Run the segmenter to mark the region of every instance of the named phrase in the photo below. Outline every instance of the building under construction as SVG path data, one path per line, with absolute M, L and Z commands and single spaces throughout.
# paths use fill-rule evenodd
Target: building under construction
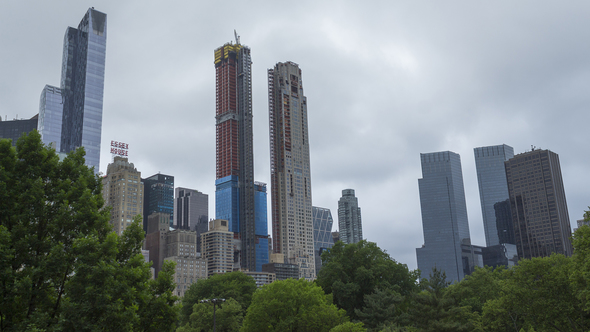
M 228 221 L 229 231 L 234 232 L 236 238 L 241 239 L 241 251 L 236 257 L 242 269 L 256 272 L 256 255 L 255 214 L 253 166 L 252 99 L 252 85 L 250 48 L 240 44 L 239 38 L 236 34 L 236 44 L 228 43 L 215 50 L 216 96 L 216 219 L 223 219 Z

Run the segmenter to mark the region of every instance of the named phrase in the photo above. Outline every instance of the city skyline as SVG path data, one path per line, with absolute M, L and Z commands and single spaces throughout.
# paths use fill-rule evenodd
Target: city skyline
M 395 259 L 416 269 L 414 249 L 423 243 L 416 178 L 420 178 L 419 152 L 451 150 L 461 155 L 472 244 L 485 245 L 473 148 L 505 143 L 513 147 L 515 154 L 529 151 L 531 144 L 559 153 L 571 221 L 580 219 L 590 200 L 585 193 L 590 181 L 584 171 L 590 159 L 585 153 L 584 126 L 590 119 L 586 111 L 589 50 L 578 42 L 588 34 L 584 18 L 590 11 L 586 3 L 532 6 L 528 3 L 467 4 L 454 2 L 423 8 L 415 4 L 370 4 L 366 10 L 344 1 L 338 10 L 331 11 L 327 5 L 303 2 L 286 18 L 281 7 L 250 6 L 236 2 L 228 12 L 236 17 L 230 27 L 211 29 L 213 4 L 175 3 L 151 6 L 104 1 L 95 8 L 109 16 L 100 170 L 104 173 L 109 162 L 109 140 L 129 142 L 129 159 L 145 176 L 160 172 L 175 176 L 175 186 L 198 189 L 213 198 L 215 173 L 214 80 L 211 52 L 223 42 L 232 39 L 234 27 L 255 53 L 253 88 L 255 179 L 270 184 L 266 69 L 286 59 L 298 63 L 305 72 L 305 90 L 311 111 L 309 118 L 313 183 L 313 205 L 336 210 L 342 188 L 355 188 L 363 200 L 363 236 L 386 250 Z M 59 85 L 64 27 L 75 25 L 93 3 L 66 1 L 55 5 L 37 1 L 28 5 L 13 3 L 0 5 L 0 28 L 11 33 L 0 35 L 3 78 L 0 82 L 0 117 L 32 118 L 38 111 L 39 95 L 45 84 Z M 210 199 L 209 215 L 214 216 L 214 200 Z

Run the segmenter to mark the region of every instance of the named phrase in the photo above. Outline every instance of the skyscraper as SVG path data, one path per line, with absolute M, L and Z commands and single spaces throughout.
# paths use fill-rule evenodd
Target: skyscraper
M 268 229 L 267 206 L 267 194 L 266 183 L 259 182 L 255 182 L 255 205 L 256 227 L 255 225 L 256 233 L 256 271 L 261 272 L 263 264 L 267 264 L 269 261 L 269 250 Z
M 330 209 L 312 206 L 313 216 L 314 240 L 314 253 L 315 257 L 316 275 L 322 267 L 321 255 L 323 251 L 332 247 L 334 243 L 331 231 L 333 224 L 333 220 Z
M 102 178 L 103 192 L 103 197 L 105 201 L 105 206 L 111 206 L 111 217 L 110 222 L 113 226 L 113 230 L 119 235 L 130 225 L 136 215 L 143 216 L 143 199 L 144 187 L 141 181 L 141 173 L 135 168 L 133 163 L 129 163 L 127 158 L 116 156 L 111 164 L 108 165 L 106 175 Z
M 158 173 L 142 180 L 144 187 L 144 215 L 143 213 L 144 221 L 144 231 L 147 231 L 148 217 L 155 212 L 162 212 L 170 215 L 170 226 L 174 225 L 174 176 L 166 175 Z
M 227 220 L 229 224 L 229 231 L 238 232 L 241 242 L 241 250 L 240 255 L 241 267 L 250 271 L 256 271 L 255 196 L 254 192 L 252 112 L 252 88 L 250 48 L 240 44 L 239 38 L 236 34 L 236 44 L 228 43 L 216 49 L 214 53 L 214 58 L 216 77 L 216 218 Z
M 40 133 L 42 142 L 47 145 L 51 145 L 57 152 L 61 152 L 61 138 L 63 114 L 63 103 L 61 89 L 48 85 L 46 85 L 41 94 L 40 100 L 38 128 L 37 129 Z
M 175 201 L 173 221 L 176 229 L 192 230 L 195 231 L 199 223 L 208 223 L 208 195 L 197 190 L 179 187 L 174 189 L 175 195 Z
M 274 252 L 283 254 L 286 263 L 298 265 L 301 278 L 311 279 L 315 278 L 315 261 L 314 257 L 311 182 L 310 169 L 310 159 L 307 116 L 307 100 L 303 93 L 302 82 L 302 74 L 298 65 L 292 62 L 276 63 L 274 69 L 268 69 L 269 101 L 269 116 L 271 168 L 272 235 Z
M 571 257 L 573 250 L 570 239 L 571 229 L 565 194 L 558 155 L 552 151 L 546 150 L 533 149 L 532 151 L 516 155 L 505 163 L 513 225 L 519 259 L 548 256 L 552 253 L 559 253 Z
M 504 144 L 500 145 L 474 148 L 476 167 L 480 196 L 486 243 L 488 247 L 504 243 L 515 244 L 508 238 L 512 230 L 508 228 L 509 224 L 505 217 L 510 214 L 506 214 L 500 205 L 508 199 L 508 190 L 504 162 L 508 160 L 514 156 L 513 148 Z
M 342 196 L 338 203 L 338 219 L 340 236 L 340 240 L 347 244 L 356 243 L 362 240 L 362 227 L 361 210 L 358 206 L 358 200 L 355 196 L 355 191 L 352 189 L 346 189 L 342 191 Z
M 98 173 L 100 161 L 100 153 L 102 118 L 106 46 L 107 28 L 106 15 L 90 7 L 77 28 L 68 27 L 65 34 L 61 81 L 61 92 L 63 103 L 63 116 L 62 121 L 60 151 L 66 153 L 83 146 L 86 152 L 86 165 L 94 168 L 96 173 Z
M 459 281 L 473 269 L 474 259 L 473 249 L 471 245 L 460 158 L 458 154 L 448 151 L 421 154 L 422 177 L 419 181 L 420 200 L 424 237 L 424 246 L 416 249 L 418 266 L 422 274 L 422 278 L 428 277 L 434 267 L 445 272 L 448 281 Z

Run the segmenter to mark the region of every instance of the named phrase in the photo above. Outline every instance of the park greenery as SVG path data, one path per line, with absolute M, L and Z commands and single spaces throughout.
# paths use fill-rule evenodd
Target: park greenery
M 411 271 L 373 243 L 366 241 L 345 245 L 340 241 L 322 255 L 323 266 L 315 281 L 288 279 L 257 288 L 253 279 L 241 272 L 216 275 L 191 285 L 182 299 L 173 296 L 175 263 L 166 261 L 156 280 L 151 279 L 150 264 L 146 263 L 140 251 L 144 235 L 139 217 L 118 237 L 109 224 L 109 210 L 103 207 L 100 178 L 84 164 L 84 149 L 78 149 L 60 161 L 54 150 L 43 145 L 35 131 L 17 141 L 15 149 L 7 139 L 0 142 L 0 331 L 212 331 L 214 309 L 217 331 L 305 331 L 346 332 L 381 331 L 385 332 L 450 331 L 590 331 L 590 226 L 580 227 L 573 236 L 574 254 L 571 258 L 559 254 L 522 261 L 512 268 L 479 268 L 459 282 L 449 284 L 443 270 L 423 271 L 421 280 L 419 271 Z M 215 308 L 210 302 L 200 302 L 212 298 L 226 299 Z M 586 212 L 585 219 L 590 221 L 590 212 Z

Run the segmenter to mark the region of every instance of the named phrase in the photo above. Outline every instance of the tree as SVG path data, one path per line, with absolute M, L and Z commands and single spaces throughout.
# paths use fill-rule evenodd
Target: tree
M 417 272 L 410 272 L 405 264 L 401 264 L 392 259 L 387 253 L 383 251 L 374 243 L 364 240 L 357 243 L 346 245 L 339 240 L 329 251 L 325 251 L 322 255 L 322 262 L 323 266 L 318 275 L 317 282 L 327 294 L 332 294 L 335 304 L 340 308 L 345 309 L 350 318 L 354 320 L 359 319 L 355 310 L 362 310 L 365 304 L 365 295 L 373 294 L 377 288 L 390 290 L 404 296 L 408 295 L 416 289 Z
M 330 330 L 329 332 L 365 332 L 366 330 L 363 323 L 361 322 L 355 323 L 351 322 L 348 322 L 338 325 Z
M 35 330 L 43 331 L 66 330 L 90 331 L 108 329 L 123 331 L 155 329 L 140 326 L 140 310 L 153 311 L 164 302 L 166 308 L 158 307 L 168 312 L 176 298 L 165 296 L 174 286 L 170 277 L 150 282 L 149 265 L 144 262 L 140 251 L 143 233 L 137 220 L 118 238 L 109 226 L 109 209 L 101 210 L 104 203 L 101 192 L 101 180 L 84 163 L 84 148 L 79 148 L 60 161 L 54 150 L 42 145 L 38 132 L 34 131 L 19 139 L 15 150 L 8 140 L 0 140 L 0 294 L 0 331 L 14 331 Z M 170 318 L 166 313 L 166 319 L 154 319 L 150 325 L 166 330 L 170 323 Z
M 418 329 L 418 331 L 432 332 L 445 331 L 451 332 L 458 331 L 477 331 L 479 326 L 477 314 L 473 314 L 470 307 L 462 307 L 456 304 L 455 300 L 451 297 L 447 295 L 447 288 L 450 283 L 446 281 L 446 274 L 442 271 L 434 267 L 428 279 L 421 280 L 420 285 L 422 291 L 411 296 L 412 301 L 409 311 L 409 325 Z
M 334 327 L 348 320 L 345 311 L 338 308 L 329 301 L 330 297 L 326 295 L 320 287 L 303 279 L 288 279 L 263 286 L 254 294 L 251 305 L 244 320 L 243 332 L 268 331 L 328 332 Z
M 215 298 L 223 298 L 227 299 L 232 298 L 237 301 L 245 312 L 249 306 L 253 295 L 256 290 L 256 284 L 253 278 L 239 271 L 229 273 L 213 275 L 205 280 L 201 280 L 190 286 L 182 300 L 181 319 L 183 325 L 187 323 L 193 311 L 193 306 L 201 300 Z
M 228 332 L 239 331 L 243 320 L 243 313 L 242 306 L 231 297 L 224 302 L 215 310 L 216 330 L 220 332 Z M 177 332 L 190 332 L 213 331 L 213 319 L 214 309 L 212 303 L 198 303 L 193 306 L 193 312 L 191 315 L 187 324 L 177 329 Z
M 574 234 L 573 239 L 574 252 L 573 259 L 575 264 L 570 279 L 576 295 L 587 315 L 590 315 L 590 226 L 584 225 L 582 227 L 578 228 Z M 585 221 L 590 221 L 590 211 L 585 211 L 584 218 Z
M 365 295 L 364 306 L 362 310 L 355 309 L 355 312 L 361 321 L 364 322 L 367 327 L 373 330 L 379 330 L 388 324 L 393 322 L 395 320 L 396 312 L 396 306 L 403 301 L 403 297 L 397 293 L 389 289 L 384 290 L 377 288 L 374 293 Z

